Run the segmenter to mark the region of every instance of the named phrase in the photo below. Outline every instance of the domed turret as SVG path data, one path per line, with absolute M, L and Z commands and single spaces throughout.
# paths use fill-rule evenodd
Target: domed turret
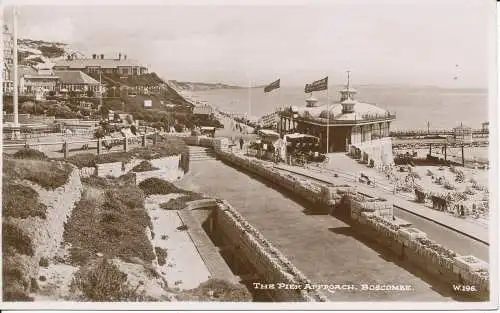
M 342 113 L 344 114 L 349 113 L 353 113 L 354 111 L 354 106 L 358 102 L 350 98 L 347 98 L 347 99 L 341 102 L 342 106 Z
M 311 96 L 312 97 L 310 97 L 304 101 L 306 101 L 306 107 L 315 107 L 318 101 L 317 99 Z

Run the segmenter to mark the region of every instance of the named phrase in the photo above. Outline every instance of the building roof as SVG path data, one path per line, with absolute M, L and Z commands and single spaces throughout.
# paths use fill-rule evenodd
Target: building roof
M 100 83 L 94 79 L 86 74 L 80 71 L 54 71 L 55 76 L 59 77 L 61 83 L 64 84 L 78 84 L 97 85 Z
M 204 105 L 206 106 L 197 106 L 193 108 L 193 114 L 207 115 L 213 113 L 212 108 L 210 106 Z
M 350 120 L 367 120 L 374 117 L 380 117 L 387 116 L 389 112 L 373 104 L 365 103 L 350 99 L 345 101 L 348 103 L 354 104 L 354 113 L 342 113 L 342 103 L 335 103 L 329 106 L 329 113 L 327 110 L 327 105 L 323 105 L 315 107 L 304 107 L 298 108 L 298 113 L 300 117 L 305 117 L 309 116 L 318 118 L 326 118 L 329 116 L 330 119 L 347 121 Z
M 115 68 L 120 67 L 120 66 L 127 67 L 135 66 L 146 67 L 142 65 L 137 61 L 130 59 L 98 59 L 86 58 L 84 59 L 62 60 L 56 62 L 54 66 L 57 67 L 67 67 L 71 69 L 82 69 L 88 67 Z

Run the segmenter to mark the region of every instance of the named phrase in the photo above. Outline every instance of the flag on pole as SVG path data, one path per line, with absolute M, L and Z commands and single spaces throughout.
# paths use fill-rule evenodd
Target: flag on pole
M 310 84 L 306 84 L 305 87 L 305 93 L 310 93 L 314 91 L 328 90 L 328 77 L 325 77 L 325 78 L 314 82 Z
M 280 88 L 280 79 L 277 80 L 268 85 L 264 88 L 264 93 L 266 93 L 272 91 L 272 90 Z

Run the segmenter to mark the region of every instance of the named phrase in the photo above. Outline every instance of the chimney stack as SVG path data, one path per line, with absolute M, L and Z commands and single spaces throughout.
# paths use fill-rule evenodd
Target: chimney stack
M 104 59 L 104 54 L 101 54 L 101 59 Z
M 124 60 L 126 60 L 127 59 L 127 55 L 125 54 L 124 56 Z
M 96 54 L 92 54 L 92 59 L 96 59 Z
M 119 54 L 119 60 L 121 60 L 121 58 L 122 54 L 120 52 Z

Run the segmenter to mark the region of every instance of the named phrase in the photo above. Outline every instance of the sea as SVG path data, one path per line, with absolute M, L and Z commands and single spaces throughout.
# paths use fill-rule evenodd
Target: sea
M 432 87 L 373 86 L 354 86 L 357 92 L 355 98 L 359 101 L 377 105 L 396 115 L 396 119 L 391 126 L 391 130 L 399 130 L 418 129 L 427 130 L 429 122 L 430 129 L 451 129 L 462 124 L 479 130 L 482 123 L 488 121 L 488 89 L 444 89 Z M 200 91 L 188 93 L 196 100 L 207 102 L 223 111 L 241 114 L 247 114 L 255 119 L 275 111 L 279 106 L 304 106 L 305 101 L 310 95 L 304 93 L 303 87 L 283 87 L 268 93 L 264 93 L 262 88 L 218 89 Z M 320 104 L 325 104 L 329 98 L 331 103 L 337 101 L 339 97 L 338 91 L 344 88 L 344 86 L 330 86 L 328 91 L 313 92 L 313 96 L 318 99 Z

